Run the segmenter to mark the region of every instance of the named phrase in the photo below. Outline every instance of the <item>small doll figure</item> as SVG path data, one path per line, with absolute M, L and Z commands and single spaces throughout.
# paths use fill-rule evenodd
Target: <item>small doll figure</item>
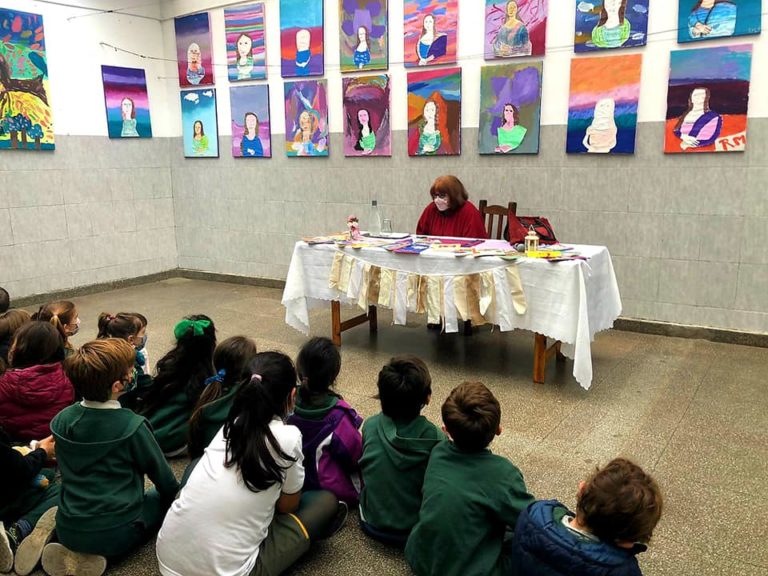
M 347 224 L 349 229 L 350 240 L 360 240 L 362 237 L 360 231 L 359 222 L 357 217 L 353 215 L 350 215 L 347 220 Z

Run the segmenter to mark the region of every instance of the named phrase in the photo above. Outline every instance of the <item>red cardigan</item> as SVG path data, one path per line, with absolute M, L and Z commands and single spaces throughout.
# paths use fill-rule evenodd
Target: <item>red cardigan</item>
M 424 210 L 417 224 L 417 234 L 422 235 L 486 239 L 487 235 L 482 215 L 476 207 L 467 200 L 458 210 L 449 210 L 445 212 L 440 212 L 432 201 Z
M 20 369 L 10 369 L 0 377 L 0 424 L 12 440 L 26 442 L 34 439 L 39 440 L 51 435 L 50 422 L 58 412 L 72 404 L 74 400 L 74 390 L 63 369 L 62 362 L 51 364 L 41 365 Z

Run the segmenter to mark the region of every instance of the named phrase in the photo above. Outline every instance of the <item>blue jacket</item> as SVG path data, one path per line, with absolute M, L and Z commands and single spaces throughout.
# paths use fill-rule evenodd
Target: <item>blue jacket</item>
M 604 542 L 595 542 L 579 536 L 566 528 L 560 520 L 565 513 L 572 515 L 563 504 L 555 500 L 536 501 L 520 514 L 516 525 L 513 543 L 512 563 L 514 576 L 642 576 L 635 555 L 646 548 L 641 544 L 630 550 L 623 549 Z

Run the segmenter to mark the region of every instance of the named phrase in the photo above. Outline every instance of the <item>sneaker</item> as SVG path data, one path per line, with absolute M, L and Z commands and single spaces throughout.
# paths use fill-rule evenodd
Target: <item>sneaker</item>
M 15 543 L 14 537 L 11 533 L 7 532 L 2 522 L 0 522 L 0 573 L 9 573 L 13 567 Z
M 50 576 L 101 576 L 106 571 L 107 561 L 105 557 L 101 556 L 74 552 L 70 550 L 58 543 L 53 543 L 45 546 L 42 556 L 42 562 L 43 570 Z
M 329 538 L 337 534 L 344 526 L 347 520 L 348 514 L 348 507 L 347 503 L 343 501 L 339 501 L 336 513 L 327 531 L 325 538 Z
M 56 526 L 56 514 L 59 507 L 53 507 L 46 511 L 38 521 L 33 530 L 28 536 L 21 541 L 16 552 L 15 563 L 14 570 L 20 576 L 26 576 L 33 572 L 40 560 L 44 548 L 50 541 Z

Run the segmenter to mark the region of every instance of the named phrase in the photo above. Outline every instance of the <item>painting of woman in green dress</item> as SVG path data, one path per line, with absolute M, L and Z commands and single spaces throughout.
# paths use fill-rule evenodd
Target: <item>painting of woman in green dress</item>
M 442 137 L 439 129 L 437 126 L 439 112 L 436 102 L 430 100 L 425 103 L 422 114 L 423 120 L 420 131 L 417 155 L 435 155 L 439 149 L 442 143 Z
M 498 145 L 495 152 L 507 153 L 518 148 L 521 144 L 527 132 L 526 128 L 519 124 L 519 110 L 511 102 L 504 105 L 502 124 L 497 130 L 498 138 Z

